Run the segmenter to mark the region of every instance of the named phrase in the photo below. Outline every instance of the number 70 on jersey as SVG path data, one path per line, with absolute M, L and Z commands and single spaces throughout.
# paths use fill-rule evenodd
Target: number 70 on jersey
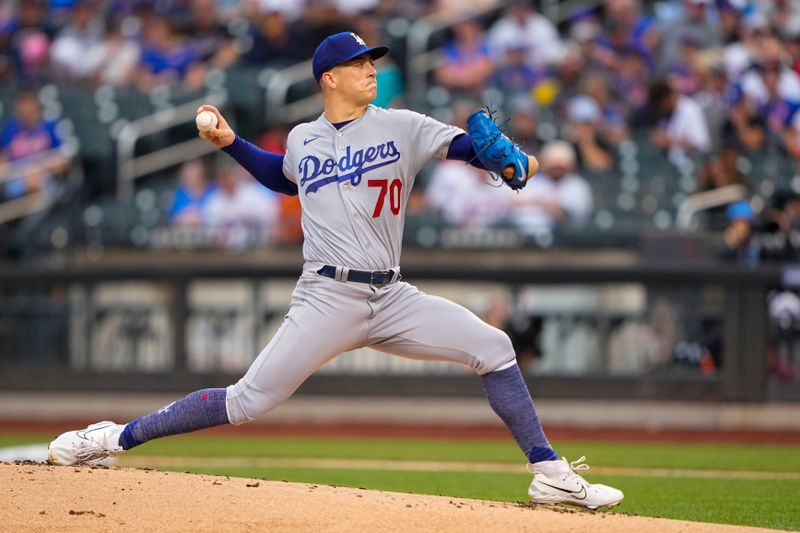
M 369 188 L 379 188 L 379 192 L 375 207 L 372 214 L 372 218 L 376 218 L 380 216 L 382 212 L 388 195 L 389 199 L 389 207 L 392 214 L 396 216 L 400 213 L 402 185 L 402 180 L 395 178 L 390 181 L 389 179 L 370 179 L 366 182 Z

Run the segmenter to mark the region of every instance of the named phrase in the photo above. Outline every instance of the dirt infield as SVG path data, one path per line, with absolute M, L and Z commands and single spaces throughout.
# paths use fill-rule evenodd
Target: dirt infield
M 98 469 L 83 467 L 56 467 L 31 463 L 0 463 L 0 530 L 7 531 L 267 531 L 310 531 L 455 532 L 476 531 L 485 532 L 534 531 L 561 532 L 737 532 L 770 530 L 581 511 L 561 510 L 458 498 L 415 495 L 336 487 L 225 477 L 162 472 L 124 468 Z

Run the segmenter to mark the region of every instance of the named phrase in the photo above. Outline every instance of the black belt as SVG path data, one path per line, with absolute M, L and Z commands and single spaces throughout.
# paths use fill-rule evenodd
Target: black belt
M 350 269 L 347 274 L 347 281 L 351 281 L 370 284 L 370 285 L 379 287 L 389 284 L 394 280 L 396 273 L 394 270 L 373 271 L 366 271 Z M 336 274 L 337 266 L 326 265 L 316 272 L 319 274 L 336 280 Z

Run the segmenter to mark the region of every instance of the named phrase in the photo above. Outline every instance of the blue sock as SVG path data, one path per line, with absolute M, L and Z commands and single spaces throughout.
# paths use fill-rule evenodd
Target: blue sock
M 491 407 L 507 426 L 530 463 L 548 460 L 557 460 L 558 456 L 552 448 L 543 431 L 531 397 L 517 364 L 509 368 L 489 373 L 481 376 L 482 384 Z
M 119 443 L 123 449 L 127 450 L 156 438 L 188 432 L 229 423 L 226 408 L 226 388 L 213 388 L 196 391 L 177 401 L 148 415 L 134 420 L 127 424 L 119 439 Z

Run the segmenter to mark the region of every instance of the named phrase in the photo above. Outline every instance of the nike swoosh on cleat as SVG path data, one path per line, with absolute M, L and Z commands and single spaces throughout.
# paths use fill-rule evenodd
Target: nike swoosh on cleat
M 314 137 L 307 139 L 304 140 L 303 144 L 306 145 L 320 137 L 317 136 L 315 137 Z
M 586 492 L 586 488 L 582 486 L 580 491 L 573 491 L 569 490 L 543 482 L 544 481 L 539 481 L 539 483 L 565 493 L 577 499 L 583 500 L 587 496 Z

